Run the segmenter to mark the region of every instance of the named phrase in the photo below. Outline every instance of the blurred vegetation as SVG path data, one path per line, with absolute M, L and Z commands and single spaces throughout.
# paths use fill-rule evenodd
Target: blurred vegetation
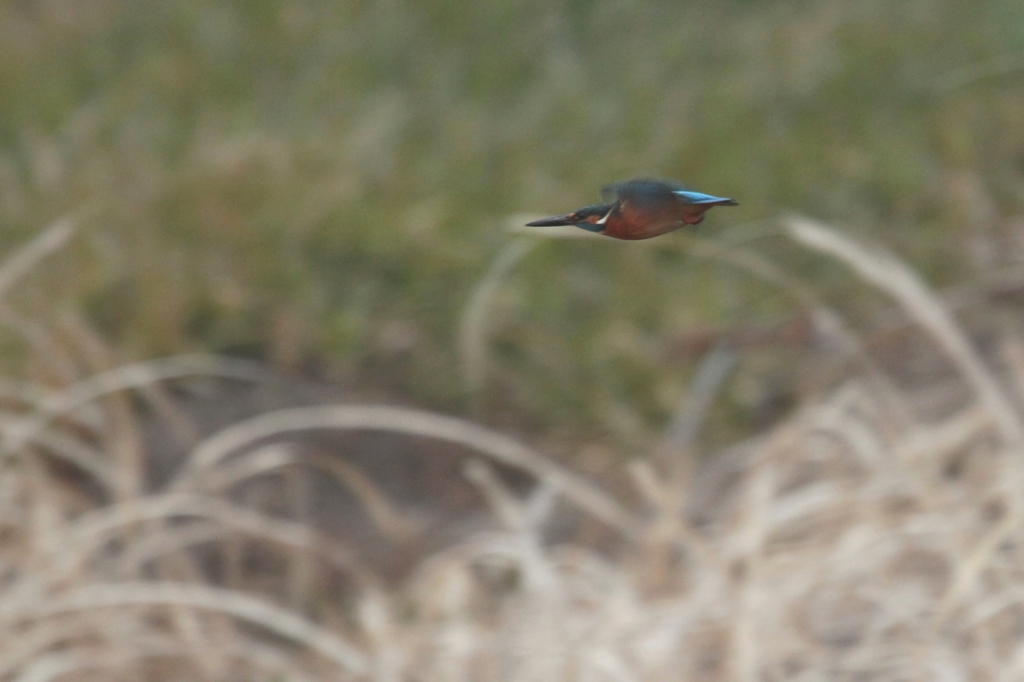
M 0 242 L 8 250 L 66 212 L 97 207 L 75 245 L 12 302 L 23 311 L 83 309 L 130 359 L 204 349 L 269 359 L 285 369 L 340 383 L 365 395 L 461 412 L 551 436 L 601 438 L 632 448 L 665 424 L 693 374 L 693 360 L 672 355 L 672 339 L 692 328 L 782 318 L 794 311 L 786 297 L 716 264 L 691 259 L 671 235 L 652 245 L 554 239 L 533 250 L 498 292 L 491 314 L 491 369 L 483 395 L 471 401 L 462 388 L 456 340 L 459 320 L 476 282 L 509 239 L 509 215 L 562 212 L 593 201 L 602 183 L 638 175 L 668 176 L 740 201 L 740 208 L 712 212 L 700 235 L 757 236 L 779 212 L 793 210 L 830 220 L 902 254 L 939 286 L 955 283 L 1022 257 L 1011 222 L 1024 213 L 1024 15 L 1020 0 L 918 0 L 902 3 L 834 0 L 556 1 L 277 1 L 25 0 L 0 3 Z M 849 299 L 851 280 L 771 237 L 757 241 L 758 250 L 815 282 L 827 299 Z M 741 375 L 726 397 L 731 423 L 754 420 Z M 744 360 L 748 374 L 761 372 L 755 357 Z

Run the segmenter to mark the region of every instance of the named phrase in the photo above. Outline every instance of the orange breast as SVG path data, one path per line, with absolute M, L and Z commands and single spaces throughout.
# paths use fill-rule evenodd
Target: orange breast
M 687 224 L 686 217 L 671 205 L 641 206 L 623 200 L 609 215 L 602 234 L 618 239 L 629 240 L 638 240 L 647 239 L 662 235 L 680 228 Z

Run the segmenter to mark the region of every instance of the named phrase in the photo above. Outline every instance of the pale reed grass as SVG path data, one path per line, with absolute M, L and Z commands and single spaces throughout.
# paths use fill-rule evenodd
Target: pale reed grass
M 320 430 L 367 430 L 388 431 L 447 441 L 474 449 L 503 463 L 526 471 L 556 487 L 568 499 L 607 523 L 622 530 L 628 530 L 636 526 L 636 521 L 618 502 L 579 476 L 559 466 L 535 451 L 503 435 L 465 421 L 417 410 L 385 406 L 343 405 L 327 405 L 314 407 L 290 409 L 267 413 L 231 426 L 198 446 L 188 460 L 188 466 L 171 485 L 177 489 L 188 487 L 202 488 L 202 478 L 211 470 L 241 449 L 269 437 Z
M 872 251 L 838 232 L 818 223 L 802 218 L 790 218 L 788 224 L 791 236 L 800 243 L 827 253 L 847 263 L 865 280 L 889 293 L 903 308 L 906 313 L 932 335 L 969 382 L 986 408 L 997 420 L 1001 433 L 1008 444 L 1016 444 L 1022 437 L 1022 427 L 1020 417 L 976 352 L 937 297 L 932 294 L 916 273 L 894 257 L 876 250 Z
M 502 249 L 475 286 L 461 316 L 458 339 L 462 365 L 463 381 L 467 392 L 473 394 L 479 391 L 485 378 L 487 355 L 487 335 L 488 331 L 487 318 L 493 297 L 503 281 L 540 241 L 528 238 L 521 238 L 511 242 Z
M 156 489 L 141 479 L 124 486 L 110 442 L 144 463 L 134 401 L 107 406 L 111 394 L 152 392 L 156 386 L 201 375 L 260 382 L 267 374 L 252 364 L 194 356 L 103 369 L 55 391 L 5 382 L 13 406 L 0 422 L 6 448 L 0 483 L 0 680 L 178 679 L 502 680 L 662 680 L 869 679 L 1013 680 L 1024 668 L 1018 621 L 1024 617 L 1024 539 L 1017 407 L 941 303 L 906 267 L 818 224 L 794 226 L 794 238 L 846 261 L 869 283 L 888 292 L 933 336 L 974 389 L 974 402 L 938 422 L 919 423 L 896 408 L 866 363 L 828 394 L 809 402 L 771 431 L 741 446 L 732 477 L 667 475 L 676 464 L 663 450 L 624 465 L 613 474 L 635 482 L 633 501 L 504 435 L 459 419 L 401 407 L 326 405 L 266 412 L 201 438 L 171 404 L 155 413 L 175 426 L 188 455 L 169 482 Z M 490 523 L 420 554 L 410 572 L 386 584 L 358 550 L 316 527 L 308 482 L 327 475 L 358 504 L 384 542 L 418 546 L 426 527 L 364 470 L 293 443 L 312 432 L 356 430 L 443 441 L 467 453 L 463 471 L 486 505 Z M 694 442 L 726 363 L 713 364 L 665 436 L 679 447 Z M 569 508 L 599 522 L 552 543 Z M 473 354 L 486 345 L 485 302 L 474 308 Z M 527 475 L 533 485 L 512 487 L 499 470 L 508 466 Z M 72 465 L 84 478 L 69 481 L 48 467 L 53 460 Z M 281 484 L 259 494 L 241 494 L 259 482 Z
M 9 453 L 27 445 L 44 428 L 56 418 L 89 404 L 106 395 L 136 388 L 141 388 L 156 382 L 199 376 L 210 376 L 248 381 L 257 381 L 267 378 L 267 374 L 253 363 L 236 359 L 197 354 L 179 356 L 121 366 L 94 375 L 64 390 L 54 394 L 40 409 L 24 418 L 23 422 L 6 431 L 0 443 L 0 454 Z
M 62 248 L 71 238 L 79 227 L 84 217 L 93 209 L 83 209 L 75 213 L 64 216 L 42 231 L 33 239 L 23 246 L 0 265 L 0 299 L 4 296 L 11 288 L 30 273 L 42 259 Z
M 51 618 L 67 613 L 84 613 L 104 609 L 163 606 L 180 606 L 198 610 L 219 612 L 262 627 L 280 636 L 300 643 L 335 663 L 343 671 L 359 675 L 367 672 L 368 662 L 365 655 L 339 635 L 316 625 L 311 621 L 292 612 L 232 590 L 220 589 L 205 585 L 148 581 L 139 583 L 125 582 L 86 585 L 48 602 L 12 608 L 8 605 L 0 606 L 0 623 L 13 624 L 27 620 Z

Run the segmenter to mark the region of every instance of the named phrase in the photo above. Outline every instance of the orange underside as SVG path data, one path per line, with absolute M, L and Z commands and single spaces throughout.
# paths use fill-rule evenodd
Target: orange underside
M 688 225 L 694 225 L 702 221 L 705 213 L 713 206 L 707 205 L 681 204 L 677 202 L 660 203 L 655 205 L 638 205 L 630 201 L 622 201 L 614 207 L 601 234 L 624 240 L 639 240 L 653 238 L 676 230 Z
M 705 216 L 701 215 L 687 215 L 679 219 L 668 221 L 643 223 L 629 222 L 625 220 L 616 220 L 614 216 L 610 219 L 601 234 L 618 239 L 627 240 L 640 240 L 653 238 L 676 230 L 689 225 L 694 225 L 702 221 Z

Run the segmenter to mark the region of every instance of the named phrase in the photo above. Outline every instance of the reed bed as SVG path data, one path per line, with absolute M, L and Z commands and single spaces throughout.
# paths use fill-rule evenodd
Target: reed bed
M 924 282 L 905 265 L 808 219 L 791 218 L 781 226 L 796 242 L 839 260 L 882 291 L 929 334 L 931 350 L 945 355 L 967 399 L 937 419 L 924 417 L 904 391 L 865 355 L 836 387 L 804 405 L 772 431 L 731 447 L 695 473 L 682 465 L 729 358 L 717 350 L 658 449 L 594 480 L 495 430 L 448 416 L 392 406 L 325 404 L 268 411 L 203 434 L 180 406 L 175 387 L 193 381 L 266 382 L 264 368 L 229 358 L 190 355 L 118 367 L 85 321 L 71 316 L 59 323 L 76 333 L 40 340 L 29 351 L 43 355 L 64 348 L 64 386 L 4 380 L 0 429 L 0 679 L 7 680 L 546 680 L 1012 680 L 1024 675 L 1024 479 L 1019 398 L 1024 392 L 1020 339 L 1006 337 L 998 359 L 984 357 Z M 424 523 L 372 477 L 347 461 L 312 454 L 302 440 L 311 433 L 390 432 L 416 442 L 441 441 L 462 453 L 462 473 L 488 510 L 488 520 L 443 544 L 420 551 L 412 569 L 387 580 L 358 547 L 317 524 L 309 509 L 308 481 L 330 477 L 356 502 L 384 542 L 416 544 Z M 467 309 L 462 337 L 469 386 L 486 381 L 486 303 L 505 273 L 530 252 L 523 241 L 492 268 Z M 72 233 L 63 220 L 0 269 L 1 294 Z M 155 481 L 142 432 L 152 419 L 162 422 L 185 453 L 169 475 Z M 844 333 L 847 353 L 858 353 L 856 338 Z M 727 260 L 741 268 L 755 261 L 732 254 Z M 513 483 L 509 470 L 518 470 L 528 485 Z

